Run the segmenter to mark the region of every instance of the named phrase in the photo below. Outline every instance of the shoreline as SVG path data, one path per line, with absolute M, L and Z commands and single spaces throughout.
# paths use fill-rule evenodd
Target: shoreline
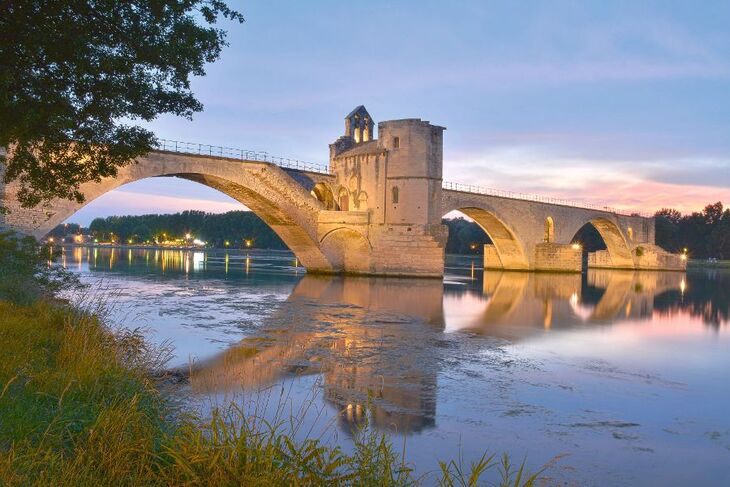
M 188 246 L 167 246 L 157 245 L 135 244 L 111 244 L 89 243 L 82 244 L 72 243 L 55 243 L 54 245 L 66 248 L 92 248 L 130 250 L 136 249 L 153 250 L 170 250 L 193 251 L 260 251 L 286 253 L 293 253 L 287 249 L 275 249 L 252 247 L 248 248 L 230 247 L 210 247 Z

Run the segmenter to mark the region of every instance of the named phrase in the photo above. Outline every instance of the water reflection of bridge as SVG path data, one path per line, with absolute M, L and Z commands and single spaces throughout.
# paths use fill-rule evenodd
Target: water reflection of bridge
M 483 284 L 483 294 L 489 297 L 482 312 L 469 323 L 463 323 L 457 328 L 465 328 L 497 334 L 501 331 L 499 325 L 506 325 L 516 331 L 515 327 L 530 329 L 540 328 L 567 327 L 588 322 L 609 322 L 619 319 L 645 319 L 651 317 L 654 307 L 654 297 L 670 290 L 682 290 L 685 285 L 685 276 L 681 274 L 662 274 L 641 272 L 602 270 L 590 270 L 584 275 L 557 274 L 499 273 L 485 273 Z M 511 337 L 515 333 L 506 333 Z
M 466 302 L 438 281 L 342 277 L 332 278 L 305 276 L 295 288 L 288 300 L 269 319 L 260 337 L 248 339 L 208 361 L 196 364 L 191 371 L 191 385 L 196 392 L 207 393 L 245 388 L 254 389 L 300 374 L 322 374 L 325 399 L 340 411 L 340 425 L 348 429 L 362 420 L 368 408 L 371 422 L 379 427 L 411 432 L 434 426 L 437 379 L 443 359 L 449 350 L 443 347 L 443 330 L 462 329 L 497 336 L 519 337 L 532 333 L 594 323 L 643 319 L 652 315 L 654 296 L 668 290 L 684 288 L 683 275 L 675 274 L 593 271 L 584 277 L 566 274 L 486 273 L 481 291 L 467 291 L 473 298 Z M 455 322 L 455 315 L 470 317 Z M 451 313 L 459 305 L 460 313 Z

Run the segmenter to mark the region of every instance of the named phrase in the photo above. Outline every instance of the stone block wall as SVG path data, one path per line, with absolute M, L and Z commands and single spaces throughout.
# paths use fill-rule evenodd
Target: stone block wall
M 581 272 L 582 268 L 582 252 L 581 248 L 570 244 L 546 243 L 540 243 L 535 246 L 535 255 L 534 260 L 535 270 L 540 271 L 569 272 Z
M 408 226 L 386 225 L 374 228 L 370 235 L 373 245 L 371 261 L 371 265 L 374 274 L 381 274 L 424 277 L 439 277 L 443 275 L 444 252 L 447 228 L 441 225 L 418 225 Z
M 611 268 L 613 267 L 611 258 L 609 252 L 606 250 L 601 250 L 594 252 L 590 252 L 588 255 L 588 268 Z
M 673 254 L 666 251 L 660 247 L 654 244 L 647 244 L 638 246 L 634 250 L 635 260 L 637 269 L 654 270 L 685 270 L 687 263 L 686 257 L 680 254 Z

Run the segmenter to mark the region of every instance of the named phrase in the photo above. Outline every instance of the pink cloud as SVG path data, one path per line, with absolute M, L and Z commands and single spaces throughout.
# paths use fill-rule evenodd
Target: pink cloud
M 674 208 L 684 213 L 700 210 L 710 203 L 721 201 L 726 204 L 730 205 L 730 189 L 698 185 L 685 185 L 633 179 L 625 183 L 617 184 L 614 180 L 603 185 L 599 182 L 591 182 L 579 189 L 569 193 L 561 192 L 554 192 L 552 196 L 577 199 L 604 204 L 617 208 L 652 213 L 662 208 Z

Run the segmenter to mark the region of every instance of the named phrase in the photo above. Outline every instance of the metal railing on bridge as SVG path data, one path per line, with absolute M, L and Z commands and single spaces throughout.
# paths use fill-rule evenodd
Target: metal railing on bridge
M 258 151 L 171 140 L 163 139 L 158 139 L 157 149 L 163 151 L 228 158 L 246 161 L 268 162 L 284 168 L 327 174 L 331 174 L 329 166 L 295 159 L 274 156 L 265 151 Z M 636 212 L 580 201 L 497 189 L 444 181 L 442 189 L 468 193 L 544 203 L 596 210 L 630 216 L 639 216 L 648 217 L 653 215 Z
M 596 210 L 629 216 L 636 216 L 649 217 L 654 215 L 615 208 L 587 202 L 547 196 L 490 188 L 482 187 L 474 185 L 450 182 L 444 181 L 442 187 L 447 190 L 483 195 L 514 199 L 566 206 L 580 208 Z
M 162 151 L 175 152 L 187 154 L 211 156 L 212 157 L 221 157 L 246 161 L 254 161 L 271 163 L 284 168 L 320 173 L 325 174 L 330 174 L 328 166 L 295 159 L 274 156 L 265 151 L 257 151 L 219 146 L 163 139 L 158 139 L 156 149 Z

